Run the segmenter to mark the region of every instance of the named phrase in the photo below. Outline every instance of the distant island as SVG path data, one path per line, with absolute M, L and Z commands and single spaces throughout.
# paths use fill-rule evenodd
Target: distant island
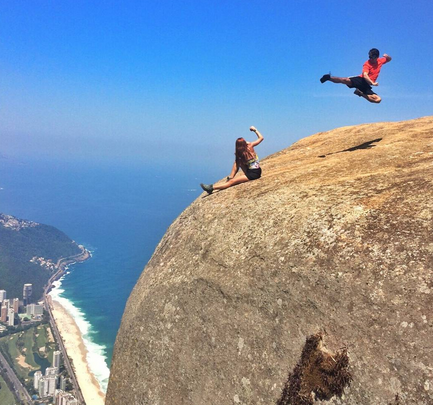
M 21 297 L 23 285 L 29 283 L 33 285 L 33 296 L 36 300 L 43 297 L 44 288 L 53 275 L 57 273 L 60 265 L 65 259 L 86 253 L 83 259 L 88 257 L 88 252 L 65 234 L 54 227 L 26 220 L 16 218 L 10 215 L 0 213 L 0 290 L 7 290 L 10 297 Z

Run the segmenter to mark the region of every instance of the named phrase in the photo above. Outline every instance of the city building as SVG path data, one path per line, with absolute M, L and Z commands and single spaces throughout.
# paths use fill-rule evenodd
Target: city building
M 53 396 L 53 403 L 55 404 L 57 403 L 57 399 L 60 394 L 62 394 L 63 390 L 60 388 L 61 389 L 56 389 Z
M 38 388 L 38 393 L 41 398 L 43 398 L 48 396 L 48 381 L 44 378 L 46 377 L 41 377 L 40 379 L 39 377 Z
M 7 294 L 6 290 L 0 290 L 0 303 L 7 298 Z
M 49 396 L 53 396 L 55 392 L 57 384 L 57 376 L 55 375 L 47 375 L 45 376 L 40 378 L 39 381 L 39 389 L 38 389 L 40 398 L 44 398 Z
M 43 315 L 43 305 L 35 304 L 28 304 L 26 308 L 26 313 L 27 315 L 32 317 L 35 316 L 39 316 Z
M 60 390 L 65 391 L 66 387 L 66 381 L 67 381 L 65 377 L 62 375 L 60 378 Z
M 4 304 L 2 304 L 1 308 L 0 321 L 2 322 L 6 322 L 7 320 L 8 309 L 6 305 Z
M 59 370 L 55 367 L 48 367 L 45 372 L 45 376 L 56 375 L 57 375 L 58 371 Z
M 76 398 L 71 394 L 60 390 L 61 391 L 57 391 L 57 394 L 55 400 L 55 405 L 78 405 L 78 402 Z
M 19 300 L 18 298 L 14 298 L 13 301 L 13 308 L 16 314 L 17 313 L 18 315 L 19 311 Z
M 23 298 L 24 306 L 26 306 L 31 303 L 32 289 L 32 284 L 24 284 L 23 291 Z
M 61 352 L 59 351 L 54 351 L 53 356 L 53 361 L 52 366 L 58 369 L 60 368 L 61 354 Z
M 39 388 L 39 382 L 42 377 L 42 372 L 40 371 L 36 371 L 34 375 L 34 385 L 33 385 L 35 390 L 38 390 Z
M 15 313 L 13 309 L 13 307 L 9 307 L 8 312 L 8 325 L 10 326 L 14 326 L 14 323 Z

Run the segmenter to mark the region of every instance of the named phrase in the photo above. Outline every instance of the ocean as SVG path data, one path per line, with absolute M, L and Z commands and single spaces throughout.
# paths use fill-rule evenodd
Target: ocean
M 143 269 L 166 230 L 174 220 L 201 192 L 199 183 L 218 179 L 216 167 L 196 167 L 184 164 L 150 165 L 145 162 L 118 162 L 27 158 L 0 158 L 0 212 L 21 218 L 54 226 L 93 253 L 88 261 L 70 266 L 66 275 L 57 282 L 52 294 L 73 314 L 82 334 L 89 353 L 88 364 L 104 391 L 107 387 L 114 342 L 127 299 Z M 220 167 L 219 178 L 224 177 Z

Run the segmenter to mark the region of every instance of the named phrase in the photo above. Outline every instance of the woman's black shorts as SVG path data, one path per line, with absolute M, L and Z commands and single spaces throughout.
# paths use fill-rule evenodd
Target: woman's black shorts
M 245 174 L 246 176 L 249 180 L 253 180 L 257 179 L 261 177 L 261 172 L 262 172 L 261 168 L 256 168 L 258 169 L 248 169 Z
M 367 95 L 373 95 L 377 94 L 373 92 L 371 87 L 365 79 L 365 78 L 358 76 L 354 76 L 356 77 L 350 77 L 351 85 L 346 85 L 350 88 L 356 88 L 360 90 L 363 93 Z

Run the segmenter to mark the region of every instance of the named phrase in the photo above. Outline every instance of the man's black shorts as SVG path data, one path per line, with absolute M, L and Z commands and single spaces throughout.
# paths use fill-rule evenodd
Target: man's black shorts
M 354 76 L 356 77 L 350 77 L 351 85 L 346 85 L 350 88 L 356 88 L 360 90 L 362 92 L 367 95 L 373 95 L 377 94 L 373 92 L 371 87 L 365 79 L 365 78 L 358 76 Z
M 261 168 L 256 168 L 258 169 L 248 169 L 245 174 L 246 176 L 249 180 L 253 180 L 257 179 L 261 177 Z

